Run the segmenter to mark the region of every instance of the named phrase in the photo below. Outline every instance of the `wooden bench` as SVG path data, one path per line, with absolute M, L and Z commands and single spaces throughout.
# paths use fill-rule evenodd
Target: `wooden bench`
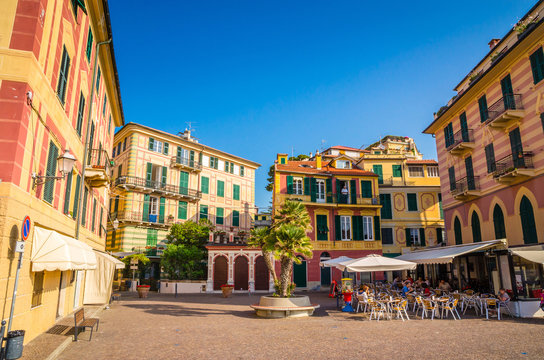
M 84 310 L 83 308 L 74 313 L 74 318 L 75 324 L 74 331 L 75 337 L 75 341 L 77 341 L 79 329 L 83 328 L 85 330 L 86 328 L 90 328 L 91 330 L 89 341 L 91 342 L 94 325 L 96 325 L 96 329 L 98 332 L 99 319 L 97 318 L 87 318 L 86 320 Z

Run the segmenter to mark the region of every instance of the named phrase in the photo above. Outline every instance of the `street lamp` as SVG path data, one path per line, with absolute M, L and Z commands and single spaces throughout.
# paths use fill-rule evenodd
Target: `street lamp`
M 63 179 L 68 173 L 72 172 L 74 164 L 76 160 L 75 156 L 70 153 L 67 148 L 64 153 L 57 158 L 57 166 L 62 176 L 47 176 L 39 175 L 33 171 L 32 175 L 33 182 L 33 189 L 38 185 L 44 184 L 48 181 L 52 180 Z

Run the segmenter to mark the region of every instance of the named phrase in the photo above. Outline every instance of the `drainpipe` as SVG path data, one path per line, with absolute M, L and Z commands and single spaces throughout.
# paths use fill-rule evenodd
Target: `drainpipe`
M 100 46 L 103 45 L 112 43 L 112 38 L 108 39 L 108 40 L 100 42 L 96 44 L 96 53 L 93 68 L 93 74 L 91 86 L 91 91 L 89 105 L 87 124 L 86 131 L 86 136 L 83 156 L 82 163 L 82 169 L 80 186 L 79 193 L 79 198 L 74 201 L 78 201 L 78 212 L 76 222 L 75 238 L 79 240 L 79 234 L 81 219 L 82 202 L 85 185 L 85 173 L 87 157 L 88 147 L 90 146 L 89 141 L 90 132 L 89 130 L 91 122 L 93 100 L 98 62 Z

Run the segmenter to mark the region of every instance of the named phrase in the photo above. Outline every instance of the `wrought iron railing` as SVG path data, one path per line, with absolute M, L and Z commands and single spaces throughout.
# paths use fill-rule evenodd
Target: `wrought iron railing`
M 507 94 L 502 98 L 497 101 L 488 107 L 487 112 L 488 116 L 487 123 L 491 122 L 506 111 L 509 110 L 520 110 L 524 109 L 522 101 L 522 94 Z
M 87 162 L 87 166 L 96 169 L 101 169 L 105 171 L 109 176 L 111 167 L 113 163 L 110 159 L 106 151 L 102 149 L 91 149 L 88 153 Z
M 119 221 L 134 222 L 143 222 L 161 225 L 169 225 L 173 223 L 174 219 L 169 216 L 162 216 L 158 214 L 151 214 L 149 213 L 144 215 L 144 213 L 140 211 L 124 211 L 120 212 L 112 212 L 110 215 L 112 219 L 118 219 Z
M 474 142 L 473 129 L 469 129 L 465 130 L 461 130 L 457 132 L 453 135 L 453 143 L 448 146 L 447 149 L 448 151 L 460 144 L 463 143 Z
M 451 190 L 451 194 L 453 195 L 462 194 L 468 191 L 479 191 L 480 187 L 479 176 L 476 176 L 472 177 L 465 177 L 455 182 L 455 187 Z
M 201 170 L 202 166 L 202 165 L 198 163 L 198 161 L 188 158 L 190 157 L 185 157 L 173 156 L 171 160 L 173 162 L 172 163 L 186 166 L 197 170 Z
M 382 184 L 381 182 L 380 186 L 411 186 L 415 185 L 415 181 L 407 181 L 405 180 L 401 177 L 390 177 L 388 178 L 384 178 Z
M 502 176 L 515 170 L 516 169 L 522 169 L 533 168 L 533 156 L 532 152 L 520 152 L 515 155 L 511 154 L 495 162 L 495 169 L 493 172 L 493 176 L 496 178 Z
M 138 177 L 130 176 L 120 176 L 115 181 L 115 186 L 124 185 L 146 188 L 147 189 L 151 189 L 156 191 L 182 195 L 197 198 L 201 198 L 201 192 L 197 190 L 164 183 L 160 181 L 150 180 Z

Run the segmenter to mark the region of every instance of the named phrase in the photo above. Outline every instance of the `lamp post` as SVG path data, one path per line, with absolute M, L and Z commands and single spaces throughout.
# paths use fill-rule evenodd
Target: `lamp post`
M 57 166 L 62 176 L 48 176 L 38 175 L 37 173 L 33 172 L 31 176 L 33 180 L 33 189 L 38 185 L 46 183 L 47 181 L 64 179 L 68 173 L 70 173 L 73 169 L 74 164 L 76 160 L 75 156 L 70 153 L 67 148 L 64 153 L 57 158 Z

